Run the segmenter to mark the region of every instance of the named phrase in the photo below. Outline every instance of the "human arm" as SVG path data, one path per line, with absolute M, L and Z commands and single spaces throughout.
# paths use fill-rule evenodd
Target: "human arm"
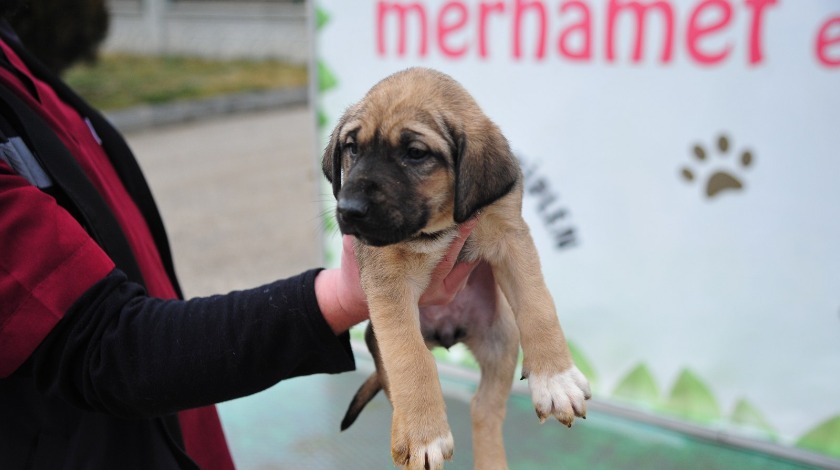
M 127 281 L 122 273 L 115 271 L 86 292 L 73 306 L 31 357 L 23 374 L 32 374 L 42 392 L 63 398 L 80 407 L 125 417 L 138 417 L 162 414 L 223 401 L 257 392 L 287 378 L 315 373 L 334 373 L 352 370 L 354 365 L 347 335 L 334 335 L 318 311 L 313 286 L 316 270 L 253 289 L 186 301 L 149 298 L 139 285 Z
M 0 378 L 13 374 L 34 376 L 41 391 L 67 400 L 81 407 L 123 416 L 142 416 L 213 403 L 256 391 L 284 378 L 308 373 L 345 371 L 354 367 L 347 334 L 337 337 L 324 322 L 314 297 L 314 271 L 248 291 L 186 301 L 153 299 L 138 285 L 127 281 L 76 220 L 53 199 L 0 162 L 0 353 Z

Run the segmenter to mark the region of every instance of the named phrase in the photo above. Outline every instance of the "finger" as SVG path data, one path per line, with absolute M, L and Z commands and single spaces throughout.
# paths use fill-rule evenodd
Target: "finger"
M 470 262 L 456 263 L 448 275 L 444 279 L 443 283 L 445 291 L 453 297 L 464 288 L 471 273 L 479 263 L 479 261 Z
M 475 217 L 461 224 L 458 228 L 458 235 L 450 245 L 442 260 L 433 272 L 432 277 L 433 282 L 447 277 L 457 263 L 458 257 L 466 241 L 477 224 L 478 220 Z
M 348 235 L 344 235 L 342 241 L 342 247 L 341 264 L 340 268 L 342 281 L 339 294 L 341 298 L 343 306 L 347 309 L 355 310 L 366 309 L 366 296 L 361 286 L 360 271 L 355 253 L 355 241 L 354 237 Z
M 355 275 L 357 278 L 359 269 L 355 253 L 354 237 L 347 235 L 343 235 L 342 240 L 342 251 L 341 262 L 342 268 L 345 272 L 346 275 Z
M 470 219 L 459 225 L 458 229 L 459 233 L 455 243 L 459 243 L 459 247 L 458 251 L 460 252 L 460 248 L 462 247 L 471 234 L 474 229 L 478 223 L 478 217 L 473 217 L 475 218 Z
M 477 224 L 477 219 L 472 219 L 459 226 L 458 235 L 452 242 L 443 258 L 433 271 L 426 291 L 420 300 L 422 305 L 445 305 L 452 301 L 457 294 L 464 288 L 471 272 L 477 266 L 478 262 L 458 262 L 459 255 L 466 241 Z
M 342 248 L 344 257 L 346 257 L 347 253 L 350 252 L 352 253 L 354 249 L 353 246 L 353 237 L 350 235 L 342 235 Z

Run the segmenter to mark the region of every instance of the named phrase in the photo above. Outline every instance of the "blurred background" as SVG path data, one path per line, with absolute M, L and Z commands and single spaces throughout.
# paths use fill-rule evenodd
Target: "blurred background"
M 840 468 L 840 260 L 839 159 L 840 137 L 840 6 L 834 1 L 643 0 L 422 1 L 144 0 L 31 0 L 12 22 L 26 45 L 125 132 L 155 194 L 171 238 L 177 271 L 186 295 L 192 297 L 251 287 L 335 261 L 337 239 L 318 163 L 325 136 L 343 110 L 386 74 L 414 64 L 439 68 L 461 81 L 505 132 L 525 169 L 525 211 L 577 363 L 593 383 L 595 394 L 588 419 L 569 430 L 555 423 L 537 424 L 525 386 L 516 382 L 504 432 L 512 469 L 730 468 L 735 469 Z M 392 468 L 389 453 L 390 406 L 380 395 L 349 431 L 337 431 L 347 403 L 373 366 L 362 345 L 357 348 L 358 373 L 291 380 L 254 396 L 218 406 L 235 461 L 243 469 L 296 468 Z M 467 350 L 455 348 L 436 352 L 457 450 L 450 468 L 472 468 L 468 404 L 478 373 Z

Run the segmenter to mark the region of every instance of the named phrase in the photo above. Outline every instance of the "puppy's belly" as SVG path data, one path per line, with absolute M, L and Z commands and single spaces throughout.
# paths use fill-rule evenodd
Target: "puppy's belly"
M 421 331 L 426 342 L 433 345 L 439 345 L 447 348 L 470 337 L 483 334 L 494 322 L 498 314 L 496 285 L 490 266 L 483 262 L 473 272 L 465 287 L 455 298 L 451 303 L 445 306 L 433 306 L 421 308 L 420 315 Z

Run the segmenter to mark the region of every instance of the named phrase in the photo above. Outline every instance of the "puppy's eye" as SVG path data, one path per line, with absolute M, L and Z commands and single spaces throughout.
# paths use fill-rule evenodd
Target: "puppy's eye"
M 358 147 L 356 143 L 351 141 L 344 144 L 344 151 L 349 155 L 353 157 L 357 156 L 358 154 Z
M 428 157 L 429 153 L 427 150 L 415 147 L 409 147 L 406 152 L 406 159 L 410 161 L 417 162 L 423 161 Z

